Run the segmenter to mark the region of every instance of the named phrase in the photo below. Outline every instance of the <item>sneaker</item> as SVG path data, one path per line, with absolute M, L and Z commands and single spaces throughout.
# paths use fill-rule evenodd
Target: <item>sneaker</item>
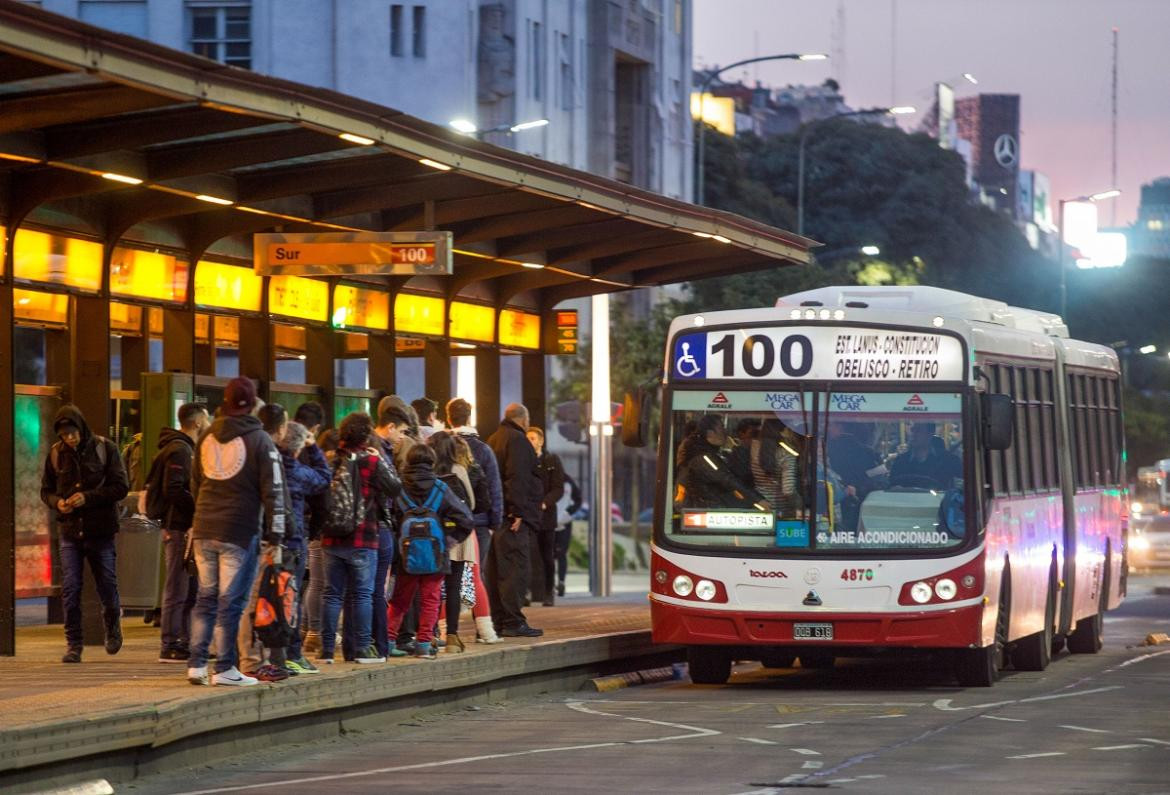
M 206 686 L 210 684 L 208 670 L 206 666 L 200 667 L 189 667 L 187 670 L 187 679 L 190 684 Z
M 316 667 L 303 656 L 299 658 L 287 660 L 284 666 L 286 670 L 295 675 L 304 674 L 317 674 L 321 671 Z
M 553 597 L 549 596 L 542 601 L 542 606 L 547 607 L 551 607 L 555 606 L 555 601 Z
M 362 664 L 368 664 L 381 663 L 386 661 L 386 657 L 381 655 L 375 646 L 371 644 L 355 655 L 355 662 Z
M 109 618 L 106 622 L 106 631 L 104 647 L 107 654 L 112 655 L 117 654 L 123 644 L 123 637 L 120 624 L 120 616 L 114 615 Z
M 331 654 L 326 655 L 322 654 L 317 657 L 317 663 L 321 665 L 332 665 L 334 662 L 333 655 Z
M 82 647 L 69 647 L 62 658 L 62 663 L 80 663 L 82 655 Z
M 409 654 L 415 653 L 417 643 L 414 639 L 395 644 L 397 648 Z
M 389 648 L 387 656 L 393 658 L 398 658 L 410 656 L 411 652 L 396 646 L 393 646 Z
M 319 654 L 322 649 L 321 637 L 319 632 L 310 631 L 306 635 L 302 646 L 302 650 L 305 656 L 312 654 Z
M 241 673 L 234 665 L 225 671 L 214 674 L 213 681 L 214 685 L 221 686 L 249 686 L 258 684 L 258 679 Z
M 504 637 L 527 637 L 531 638 L 543 636 L 543 630 L 531 627 L 526 623 L 511 627 L 505 627 L 500 634 Z
M 565 583 L 562 581 L 557 583 L 556 590 L 556 595 L 560 597 L 565 597 Z
M 268 682 L 274 682 L 283 681 L 289 678 L 289 673 L 281 667 L 271 664 L 263 664 L 250 675 L 259 681 Z
M 416 658 L 431 660 L 436 660 L 436 655 L 435 646 L 431 643 L 423 643 L 419 642 L 416 646 L 413 656 Z
M 189 653 L 178 649 L 166 649 L 161 652 L 157 662 L 163 663 L 180 664 L 185 663 L 189 657 Z

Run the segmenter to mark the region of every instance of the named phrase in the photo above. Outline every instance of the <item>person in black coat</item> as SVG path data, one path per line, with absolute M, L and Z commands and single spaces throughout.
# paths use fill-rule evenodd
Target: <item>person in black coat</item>
M 563 495 L 565 484 L 564 468 L 558 456 L 544 449 L 545 438 L 542 428 L 530 426 L 526 434 L 538 457 L 538 473 L 542 486 L 541 511 L 541 523 L 537 531 L 533 533 L 530 551 L 532 558 L 531 583 L 530 587 L 533 601 L 540 601 L 545 606 L 553 606 L 555 602 L 554 587 L 556 579 L 555 562 L 555 546 L 557 522 L 557 504 Z
M 528 409 L 521 404 L 513 403 L 508 406 L 500 426 L 487 440 L 498 461 L 504 495 L 504 523 L 494 536 L 486 567 L 486 577 L 493 622 L 501 635 L 517 637 L 537 637 L 543 634 L 541 630 L 530 627 L 522 611 L 523 601 L 528 591 L 530 568 L 530 534 L 539 530 L 542 522 L 541 500 L 543 494 L 535 451 L 525 435 L 529 422 Z
M 126 497 L 130 486 L 117 445 L 91 432 L 80 409 L 68 403 L 58 410 L 52 426 L 59 439 L 50 449 L 44 465 L 40 495 L 42 500 L 55 514 L 60 532 L 59 542 L 62 573 L 62 592 L 67 650 L 61 661 L 68 663 L 80 663 L 83 646 L 81 595 L 84 563 L 89 562 L 102 606 L 105 629 L 105 648 L 108 654 L 116 654 L 122 644 L 114 535 L 118 529 L 118 503 Z

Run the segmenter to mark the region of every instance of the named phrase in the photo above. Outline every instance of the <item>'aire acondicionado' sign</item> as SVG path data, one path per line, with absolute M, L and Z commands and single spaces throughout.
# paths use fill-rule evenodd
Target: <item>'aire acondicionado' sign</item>
M 254 271 L 263 276 L 289 275 L 308 276 L 365 275 L 449 275 L 452 271 L 452 232 L 399 232 L 387 233 L 367 232 L 315 233 L 267 233 L 254 235 Z

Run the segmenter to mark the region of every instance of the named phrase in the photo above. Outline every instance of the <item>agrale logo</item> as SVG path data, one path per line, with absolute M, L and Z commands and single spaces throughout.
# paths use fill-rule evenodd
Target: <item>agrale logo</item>
M 928 412 L 929 408 L 919 394 L 914 394 L 907 402 L 902 410 L 908 412 Z
M 719 392 L 713 397 L 708 405 L 708 408 L 728 409 L 732 408 L 731 401 L 727 398 L 723 392 Z
M 749 570 L 749 576 L 752 578 L 766 578 L 787 579 L 787 575 L 781 571 L 773 571 Z

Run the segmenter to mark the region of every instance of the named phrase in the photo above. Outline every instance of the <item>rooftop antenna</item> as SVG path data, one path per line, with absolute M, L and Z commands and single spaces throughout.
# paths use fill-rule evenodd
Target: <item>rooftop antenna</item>
M 898 48 L 897 43 L 897 0 L 891 0 L 890 33 L 890 78 L 891 82 L 890 89 L 891 93 L 890 98 L 890 107 L 896 105 L 897 101 L 897 77 L 896 72 L 897 52 Z
M 831 57 L 835 80 L 843 87 L 845 83 L 846 73 L 846 60 L 845 49 L 846 27 L 845 0 L 838 0 L 836 13 L 831 32 Z
M 1111 99 L 1112 115 L 1111 119 L 1112 127 L 1112 153 L 1111 187 L 1116 188 L 1118 184 L 1117 151 L 1118 85 L 1118 65 L 1119 31 L 1118 27 L 1112 27 L 1112 78 Z M 1112 202 L 1111 207 L 1111 227 L 1117 227 L 1117 202 Z

